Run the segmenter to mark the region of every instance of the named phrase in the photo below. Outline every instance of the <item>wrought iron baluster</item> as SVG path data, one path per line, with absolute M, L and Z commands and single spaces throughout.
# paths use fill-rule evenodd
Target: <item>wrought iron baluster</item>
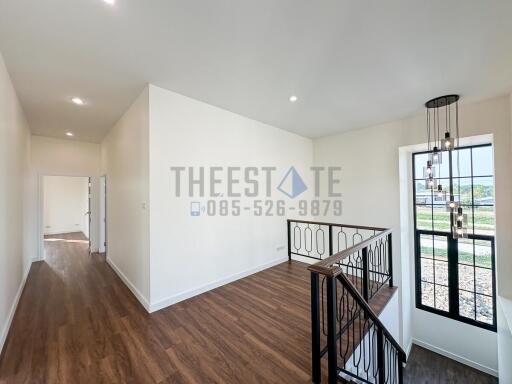
M 302 233 L 298 223 L 296 223 L 294 228 L 293 233 L 294 240 L 293 242 L 296 253 L 299 253 L 299 251 L 302 247 Z M 299 242 L 297 247 L 297 233 L 298 235 L 298 240 Z
M 348 248 L 347 239 L 347 235 L 345 231 L 344 232 L 343 227 L 340 227 L 340 231 L 338 232 L 337 241 L 338 239 L 337 246 L 338 252 L 339 252 Z M 343 244 L 344 244 L 343 247 L 340 247 L 340 239 Z
M 321 226 L 320 224 L 318 227 L 318 228 L 315 233 L 315 240 L 316 250 L 318 254 L 320 257 L 321 258 L 325 252 L 325 235 L 324 231 Z M 319 245 L 320 243 L 319 239 L 319 235 L 321 232 L 321 242 L 322 246 L 320 249 Z
M 306 253 L 307 251 L 307 253 L 309 257 L 313 249 L 313 234 L 309 224 L 306 225 L 308 226 L 304 229 L 305 245 L 304 243 L 305 249 Z M 308 237 L 309 235 L 310 246 L 308 249 Z

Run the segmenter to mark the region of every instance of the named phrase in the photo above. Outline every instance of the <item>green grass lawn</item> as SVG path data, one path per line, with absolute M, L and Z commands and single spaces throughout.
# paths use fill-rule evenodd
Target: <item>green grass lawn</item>
M 432 216 L 434 221 L 435 229 L 440 230 L 450 230 L 450 218 L 448 212 L 444 212 L 434 211 L 433 216 L 430 208 L 417 207 L 416 215 L 418 228 L 423 229 L 431 229 L 431 222 Z M 484 234 L 494 234 L 495 221 L 494 214 L 491 207 L 484 207 L 492 210 L 480 210 L 475 212 L 475 231 Z M 468 227 L 472 229 L 471 215 L 468 215 Z
M 491 268 L 491 259 L 490 255 L 476 255 L 475 262 L 476 266 Z M 473 262 L 473 254 L 469 252 L 463 251 L 459 251 L 458 255 L 459 255 L 459 263 L 472 264 Z M 447 259 L 447 248 L 435 248 L 434 252 L 437 258 Z M 421 246 L 421 254 L 426 256 L 431 257 L 432 253 L 432 247 L 427 247 Z

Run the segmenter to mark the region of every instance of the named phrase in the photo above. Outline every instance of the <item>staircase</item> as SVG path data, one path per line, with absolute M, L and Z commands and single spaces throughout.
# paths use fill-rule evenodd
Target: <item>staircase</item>
M 406 360 L 405 352 L 397 342 L 372 308 L 372 301 L 378 299 L 383 290 L 393 289 L 392 254 L 392 233 L 390 229 L 320 222 L 288 220 L 288 249 L 289 259 L 310 260 L 311 284 L 312 365 L 312 382 L 320 383 L 322 378 L 322 358 L 327 355 L 327 380 L 329 384 L 344 382 L 386 384 L 403 383 L 403 366 Z

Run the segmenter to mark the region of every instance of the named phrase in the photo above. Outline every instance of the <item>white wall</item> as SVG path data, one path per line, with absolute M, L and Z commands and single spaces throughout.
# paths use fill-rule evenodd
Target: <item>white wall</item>
M 43 200 L 44 234 L 56 234 L 76 232 L 82 232 L 88 237 L 89 229 L 87 211 L 88 213 L 88 178 L 84 177 L 54 176 L 45 176 L 43 182 Z
M 147 206 L 149 199 L 149 159 L 148 155 L 149 115 L 149 93 L 147 87 L 111 130 L 101 145 L 101 174 L 107 176 L 107 232 L 108 239 L 107 260 L 148 310 L 149 308 L 149 213 Z
M 402 329 L 401 342 L 407 348 L 413 338 L 425 344 L 431 344 L 467 362 L 496 374 L 497 367 L 496 334 L 428 313 L 414 308 L 414 297 L 410 297 L 414 281 L 413 254 L 404 246 L 405 251 L 401 255 L 401 240 L 406 227 L 401 219 L 400 200 L 400 180 L 399 147 L 424 143 L 426 139 L 424 114 L 408 119 L 314 140 L 315 160 L 316 165 L 337 165 L 342 166 L 343 222 L 395 228 L 393 245 L 394 267 L 397 283 L 401 285 L 400 298 L 402 309 L 401 325 Z M 497 248 L 498 292 L 511 290 L 512 280 L 508 278 L 512 272 L 512 259 L 508 256 L 512 245 L 512 238 L 508 234 L 512 217 L 510 191 L 512 186 L 510 175 L 510 103 L 508 97 L 500 97 L 473 104 L 461 105 L 461 136 L 473 136 L 492 133 L 494 139 L 495 161 L 495 185 L 497 234 L 496 239 Z M 410 234 L 405 232 L 407 240 Z
M 501 293 L 501 297 L 498 298 L 498 334 L 499 378 L 501 383 L 512 383 L 512 366 L 509 361 L 512 361 L 512 286 L 507 286 Z M 510 310 L 509 315 L 509 319 L 506 318 L 504 307 L 508 305 Z M 511 123 L 512 121 L 512 93 L 509 99 L 510 103 Z M 512 165 L 510 168 L 510 176 L 512 179 Z M 512 133 L 510 144 L 512 149 Z M 512 131 L 512 123 L 511 125 L 511 133 Z
M 3 347 L 11 321 L 33 258 L 37 256 L 37 244 L 35 233 L 36 229 L 33 218 L 36 214 L 36 208 L 34 203 L 36 196 L 36 189 L 35 178 L 30 169 L 30 135 L 27 123 L 0 53 L 0 352 Z
M 39 222 L 40 233 L 43 233 L 43 185 L 42 181 L 44 175 L 61 176 L 90 176 L 92 185 L 91 190 L 91 228 L 90 232 L 91 250 L 94 252 L 98 251 L 99 191 L 99 183 L 101 156 L 100 144 L 82 142 L 74 140 L 60 139 L 38 136 L 32 136 L 31 157 L 32 163 L 32 167 L 38 176 L 40 201 Z M 40 240 L 40 256 L 43 256 L 42 241 L 42 237 Z
M 293 165 L 299 169 L 308 169 L 312 164 L 313 157 L 311 140 L 264 124 L 154 86 L 150 86 L 150 200 L 151 310 L 161 308 L 209 289 L 286 259 L 286 217 L 254 217 L 249 214 L 243 214 L 239 217 L 190 217 L 190 199 L 173 197 L 170 166 L 274 166 L 283 172 Z
M 499 361 L 499 383 L 512 383 L 512 366 L 510 363 L 512 360 L 512 299 L 508 297 L 498 297 L 498 339 Z

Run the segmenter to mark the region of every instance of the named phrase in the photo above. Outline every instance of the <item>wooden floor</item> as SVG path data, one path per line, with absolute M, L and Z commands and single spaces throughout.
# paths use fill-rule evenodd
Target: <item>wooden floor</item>
M 447 383 L 462 384 L 497 384 L 498 380 L 491 376 L 435 353 L 418 346 L 414 345 L 406 368 L 404 371 L 404 383 L 417 384 Z
M 310 383 L 310 318 L 309 275 L 304 264 L 295 262 L 282 264 L 149 315 L 105 262 L 104 256 L 98 254 L 88 255 L 86 238 L 73 234 L 52 236 L 45 241 L 46 261 L 33 264 L 0 361 L 0 383 L 304 383 Z M 409 383 L 436 383 L 441 381 L 416 381 L 408 375 Z

